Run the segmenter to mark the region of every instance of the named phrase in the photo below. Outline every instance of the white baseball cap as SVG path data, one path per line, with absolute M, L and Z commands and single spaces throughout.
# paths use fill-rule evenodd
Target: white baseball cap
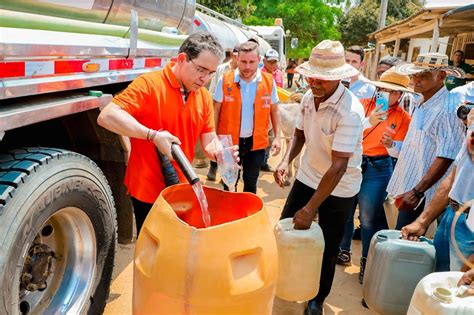
M 279 55 L 277 51 L 273 49 L 270 49 L 265 53 L 264 57 L 268 60 L 274 60 L 278 61 L 279 59 Z

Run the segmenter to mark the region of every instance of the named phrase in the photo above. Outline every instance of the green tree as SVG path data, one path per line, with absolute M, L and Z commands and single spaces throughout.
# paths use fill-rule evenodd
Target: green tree
M 344 13 L 339 22 L 341 38 L 345 46 L 356 45 L 366 46 L 368 41 L 367 35 L 377 30 L 380 11 L 380 0 L 361 0 L 356 3 L 356 5 L 350 8 Z M 419 0 L 388 0 L 387 17 L 386 24 L 387 26 L 398 21 L 406 18 L 417 12 L 421 6 Z
M 340 38 L 340 33 L 337 26 L 337 22 L 343 11 L 338 6 L 326 4 L 328 2 L 321 0 L 306 0 L 302 1 L 286 0 L 253 0 L 256 8 L 252 15 L 244 19 L 245 24 L 250 25 L 274 25 L 274 18 L 282 18 L 285 29 L 290 31 L 291 37 L 297 37 L 299 41 L 298 49 L 289 49 L 288 53 L 289 57 L 295 58 L 308 57 L 311 50 L 319 41 L 326 39 L 331 39 L 335 40 Z
M 198 0 L 197 3 L 201 4 L 209 8 L 227 16 L 231 18 L 237 19 L 238 18 L 242 19 L 252 14 L 256 7 L 254 5 L 252 0 L 241 0 L 243 1 L 237 0 Z
M 289 57 L 295 58 L 308 57 L 312 47 L 316 45 L 319 41 L 326 39 L 340 39 L 340 33 L 337 25 L 339 17 L 343 14 L 340 7 L 346 1 L 342 0 L 301 0 L 297 1 L 291 0 L 245 0 L 241 1 L 229 0 L 198 0 L 197 2 L 227 16 L 234 18 L 241 18 L 246 25 L 274 25 L 275 18 L 282 18 L 285 30 L 290 30 L 290 37 L 297 37 L 300 41 L 297 49 L 288 49 Z

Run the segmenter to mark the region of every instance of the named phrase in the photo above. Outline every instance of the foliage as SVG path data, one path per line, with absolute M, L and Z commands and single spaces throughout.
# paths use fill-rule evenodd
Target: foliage
M 245 24 L 250 25 L 273 25 L 275 17 L 282 18 L 286 30 L 290 30 L 290 37 L 297 37 L 300 41 L 297 49 L 289 49 L 288 52 L 289 57 L 296 58 L 308 57 L 312 47 L 322 40 L 327 39 L 340 39 L 340 34 L 337 25 L 338 17 L 342 14 L 342 10 L 338 7 L 329 5 L 324 1 L 320 0 L 306 0 L 302 1 L 286 0 L 254 0 L 256 8 L 252 15 L 244 19 Z M 287 43 L 290 43 L 288 38 Z
M 285 30 L 290 30 L 290 35 L 286 42 L 288 47 L 291 38 L 296 37 L 300 40 L 297 49 L 288 48 L 288 56 L 294 58 L 304 58 L 308 57 L 311 50 L 317 43 L 324 39 L 331 39 L 335 40 L 340 38 L 340 33 L 337 24 L 339 18 L 342 14 L 342 9 L 337 5 L 342 5 L 345 0 L 301 0 L 297 1 L 293 0 L 246 0 L 242 1 L 228 0 L 198 0 L 198 2 L 218 12 L 233 18 L 241 18 L 246 25 L 274 25 L 275 18 L 282 18 Z
M 366 46 L 368 41 L 367 35 L 377 30 L 380 11 L 380 1 L 376 0 L 362 0 L 357 2 L 355 6 L 347 10 L 341 18 L 339 23 L 341 35 L 341 38 L 345 46 L 356 45 Z M 398 21 L 406 18 L 417 12 L 420 9 L 421 5 L 419 0 L 388 0 L 386 25 L 389 25 Z
M 227 16 L 236 19 L 241 19 L 248 16 L 252 14 L 256 8 L 252 0 L 241 0 L 243 1 L 237 0 L 198 0 L 197 3 L 201 4 L 209 8 Z

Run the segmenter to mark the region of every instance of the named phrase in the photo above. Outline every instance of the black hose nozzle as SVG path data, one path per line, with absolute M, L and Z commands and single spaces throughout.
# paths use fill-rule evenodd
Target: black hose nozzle
M 174 159 L 177 163 L 188 181 L 191 185 L 195 184 L 195 183 L 200 181 L 191 164 L 178 144 L 173 143 L 171 146 L 171 152 Z

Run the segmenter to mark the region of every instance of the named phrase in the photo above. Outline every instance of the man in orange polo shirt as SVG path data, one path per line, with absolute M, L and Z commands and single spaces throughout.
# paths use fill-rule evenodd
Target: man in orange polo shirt
M 214 122 L 212 98 L 204 86 L 211 79 L 223 57 L 223 49 L 214 36 L 206 32 L 199 32 L 189 36 L 180 47 L 176 62 L 170 62 L 161 70 L 143 75 L 136 79 L 121 93 L 114 98 L 103 110 L 98 118 L 98 124 L 111 131 L 131 138 L 131 150 L 125 178 L 125 183 L 132 198 L 137 228 L 139 233 L 146 216 L 165 185 L 156 148 L 171 159 L 171 143 L 178 143 L 188 159 L 192 161 L 197 140 L 200 139 L 205 153 L 210 160 L 215 160 L 214 152 L 205 149 L 216 137 Z M 185 179 L 179 168 L 175 167 L 182 182 Z
M 363 141 L 362 179 L 361 188 L 358 194 L 359 216 L 361 223 L 362 252 L 360 266 L 359 281 L 362 283 L 371 238 L 379 230 L 388 228 L 385 215 L 383 204 L 387 194 L 386 189 L 393 170 L 392 157 L 398 157 L 398 151 L 385 148 L 387 134 L 394 141 L 404 141 L 411 119 L 409 115 L 399 104 L 404 94 L 413 92 L 408 86 L 410 82 L 409 76 L 397 73 L 391 69 L 382 74 L 379 81 L 371 82 L 377 89 L 375 95 L 379 92 L 389 92 L 389 108 L 386 112 L 377 107 L 375 98 L 361 100 L 365 113 Z M 345 233 L 341 243 L 337 263 L 344 265 L 351 265 L 351 242 L 353 231 L 353 215 L 346 223 Z M 354 212 L 357 202 L 353 210 Z

